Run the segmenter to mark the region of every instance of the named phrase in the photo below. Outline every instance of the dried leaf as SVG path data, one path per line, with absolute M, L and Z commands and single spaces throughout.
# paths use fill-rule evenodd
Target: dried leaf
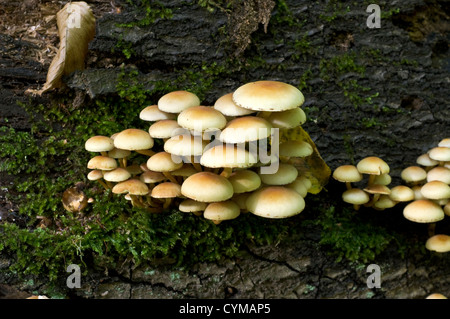
M 81 70 L 85 68 L 85 58 L 88 52 L 88 45 L 95 35 L 95 18 L 89 5 L 84 2 L 72 2 L 66 4 L 56 15 L 60 44 L 57 54 L 54 58 L 48 70 L 46 82 L 40 91 L 27 90 L 40 95 L 46 91 L 61 87 L 62 83 L 62 77 L 71 73 L 77 70 Z

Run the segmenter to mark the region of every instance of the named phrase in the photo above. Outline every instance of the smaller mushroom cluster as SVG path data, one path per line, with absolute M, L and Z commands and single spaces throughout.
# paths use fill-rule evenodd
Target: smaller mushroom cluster
M 306 115 L 300 107 L 304 101 L 303 94 L 296 88 L 280 81 L 258 81 L 245 84 L 236 90 L 219 98 L 213 106 L 203 106 L 196 95 L 187 91 L 175 91 L 167 93 L 159 99 L 157 104 L 148 106 L 141 110 L 140 119 L 151 123 L 148 131 L 132 128 L 124 130 L 112 136 L 93 136 L 85 142 L 86 151 L 99 153 L 88 162 L 88 179 L 99 183 L 116 194 L 124 194 L 134 206 L 145 208 L 150 212 L 162 212 L 173 206 L 183 212 L 202 216 L 216 223 L 238 217 L 243 211 L 267 218 L 286 218 L 300 213 L 305 207 L 304 198 L 312 184 L 307 177 L 301 175 L 291 160 L 310 156 L 314 150 L 308 142 L 290 140 L 280 143 L 274 138 L 273 130 L 285 130 L 299 126 L 306 121 Z
M 429 238 L 426 245 L 427 249 L 441 252 L 450 251 L 450 236 L 441 234 L 435 234 L 435 223 L 443 219 L 445 215 L 450 216 L 450 138 L 443 138 L 437 146 L 432 148 L 426 153 L 419 156 L 416 161 L 417 165 L 407 167 L 401 171 L 401 178 L 404 183 L 390 188 L 391 178 L 389 174 L 390 169 L 387 163 L 378 157 L 368 157 L 361 160 L 357 165 L 342 165 L 334 170 L 333 177 L 338 181 L 346 183 L 347 189 L 342 195 L 342 200 L 353 205 L 356 211 L 362 205 L 379 210 L 391 208 L 402 202 L 407 203 L 403 210 L 403 216 L 410 221 L 428 224 Z M 364 173 L 369 176 L 366 186 L 362 189 L 353 187 L 353 183 L 362 182 Z

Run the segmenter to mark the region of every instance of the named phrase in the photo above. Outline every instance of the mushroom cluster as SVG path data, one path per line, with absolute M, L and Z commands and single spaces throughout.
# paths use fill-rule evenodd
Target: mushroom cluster
M 201 216 L 216 223 L 238 217 L 243 211 L 267 218 L 286 218 L 300 213 L 305 207 L 304 199 L 311 185 L 310 180 L 301 174 L 291 160 L 310 156 L 314 149 L 309 143 L 295 140 L 279 142 L 276 137 L 277 130 L 299 127 L 306 121 L 306 116 L 301 107 L 305 99 L 300 90 L 289 84 L 277 81 L 257 81 L 242 85 L 233 92 L 223 95 L 211 106 L 204 106 L 195 94 L 182 90 L 170 92 L 162 96 L 155 105 L 148 106 L 141 110 L 139 118 L 150 123 L 148 131 L 132 128 L 126 129 L 111 136 L 93 136 L 85 142 L 86 151 L 97 153 L 88 163 L 88 179 L 99 183 L 116 194 L 124 194 L 133 206 L 141 207 L 156 213 L 175 207 L 180 211 Z
M 402 202 L 408 202 L 403 209 L 403 216 L 413 222 L 428 224 L 429 238 L 426 245 L 427 249 L 441 252 L 450 251 L 450 236 L 441 234 L 435 234 L 436 222 L 444 219 L 445 215 L 450 216 L 450 138 L 444 138 L 437 145 L 418 157 L 415 165 L 404 168 L 401 172 L 401 177 L 403 184 L 389 188 L 391 181 L 389 165 L 378 157 L 368 157 L 363 159 L 356 165 L 343 165 L 336 168 L 333 173 L 333 178 L 346 184 L 347 190 L 342 194 L 343 201 L 353 204 L 356 211 L 362 205 L 379 210 L 389 209 Z M 353 187 L 353 183 L 362 182 L 364 173 L 369 176 L 366 186 L 362 189 Z

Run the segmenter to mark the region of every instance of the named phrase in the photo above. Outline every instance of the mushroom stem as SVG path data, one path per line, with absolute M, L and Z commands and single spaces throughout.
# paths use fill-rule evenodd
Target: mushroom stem
M 162 208 L 160 207 L 147 207 L 146 210 L 151 213 L 160 213 L 162 212 Z
M 106 151 L 102 151 L 101 154 L 102 156 L 109 157 L 107 152 Z
M 373 185 L 375 180 L 376 175 L 371 174 L 370 176 L 369 174 L 368 185 L 368 186 Z
M 360 205 L 354 204 L 353 206 L 355 211 L 358 211 L 360 209 Z
M 113 187 L 112 183 L 108 181 L 106 181 L 106 185 L 107 185 L 109 189 L 112 189 Z
M 173 175 L 168 172 L 162 172 L 164 176 L 172 182 L 178 184 L 179 184 L 178 182 Z
M 97 181 L 107 190 L 111 189 L 108 187 L 108 186 L 103 180 L 99 179 Z
M 231 175 L 232 171 L 232 168 L 228 167 L 225 167 L 221 173 L 220 175 L 226 178 L 227 178 Z
M 144 207 L 140 200 L 139 199 L 137 195 L 130 195 L 132 206 L 135 207 L 143 208 Z
M 221 221 L 219 220 L 212 220 L 213 223 L 217 225 L 221 223 Z
M 271 114 L 271 112 L 267 111 L 262 111 L 258 113 L 258 116 L 262 118 L 267 119 Z
M 201 165 L 195 161 L 195 160 L 192 156 L 191 160 L 192 158 L 191 162 L 194 168 L 199 172 L 203 171 L 203 169 Z
M 172 202 L 172 198 L 166 198 L 164 203 L 163 205 L 163 209 L 166 210 L 170 206 Z
M 345 182 L 347 190 L 353 189 L 352 188 L 351 182 Z
M 369 206 L 369 207 L 374 205 L 378 200 L 381 194 L 374 194 L 372 199 L 368 204 L 367 202 L 367 206 Z

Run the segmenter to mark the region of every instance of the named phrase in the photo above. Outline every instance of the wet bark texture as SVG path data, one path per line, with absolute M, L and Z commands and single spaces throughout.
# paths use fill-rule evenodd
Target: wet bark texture
M 115 93 L 122 62 L 139 70 L 138 80 L 151 91 L 158 81 L 176 79 L 178 70 L 191 66 L 200 71 L 203 63 L 220 63 L 228 59 L 249 59 L 256 56 L 262 61 L 261 67 L 242 68 L 226 78 L 219 78 L 205 97 L 203 105 L 212 105 L 217 98 L 247 82 L 262 79 L 279 80 L 296 85 L 306 78 L 305 105 L 310 120 L 303 126 L 316 144 L 323 158 L 332 169 L 342 164 L 354 162 L 371 155 L 382 157 L 391 167 L 394 180 L 402 169 L 415 163 L 416 158 L 450 134 L 449 72 L 450 64 L 448 44 L 450 40 L 449 3 L 444 1 L 405 0 L 398 4 L 398 11 L 381 19 L 381 29 L 369 29 L 366 24 L 368 3 L 355 10 L 333 16 L 337 10 L 346 10 L 346 1 L 336 9 L 327 1 L 290 1 L 285 2 L 294 18 L 307 21 L 300 27 L 290 27 L 265 33 L 262 19 L 257 20 L 258 28 L 252 32 L 248 46 L 227 36 L 223 30 L 233 30 L 229 15 L 218 8 L 213 14 L 193 2 L 164 1 L 164 6 L 172 10 L 173 18 L 159 19 L 147 26 L 128 28 L 117 25 L 134 21 L 143 13 L 124 9 L 118 14 L 119 2 L 90 1 L 97 16 L 97 34 L 90 46 L 91 53 L 86 70 L 77 72 L 66 79 L 67 86 L 93 99 Z M 409 256 L 405 260 L 395 251 L 387 251 L 377 262 L 382 271 L 382 289 L 368 289 L 366 265 L 337 262 L 318 246 L 319 232 L 312 229 L 310 234 L 268 247 L 250 247 L 238 258 L 215 264 L 201 264 L 189 271 L 177 271 L 168 266 L 133 268 L 127 265 L 116 271 L 93 273 L 83 280 L 83 289 L 69 292 L 73 297 L 121 298 L 423 298 L 430 293 L 438 291 L 450 297 L 449 255 L 433 255 L 431 260 L 424 260 L 422 256 Z M 28 88 L 41 88 L 51 59 L 34 56 L 42 44 L 10 34 L 3 29 L 0 35 L 0 120 L 18 129 L 27 130 L 29 126 L 26 115 L 16 102 L 27 102 L 31 97 L 23 92 Z M 339 71 L 324 68 L 325 63 L 337 56 L 354 54 L 357 64 L 365 67 L 364 75 L 352 68 Z M 125 60 L 117 51 L 116 45 L 119 38 L 130 44 L 134 52 L 131 60 Z M 2 278 L 5 283 L 30 291 L 46 285 L 36 280 L 31 287 L 20 286 L 14 278 Z M 373 104 L 366 100 L 354 106 L 346 91 L 364 98 L 373 96 Z M 309 44 L 305 50 L 299 45 L 305 36 Z M 47 102 L 50 94 L 32 98 Z M 28 1 L 47 5 L 53 1 Z M 1 260 L 0 268 L 8 265 L 8 260 Z M 271 13 L 273 18 L 280 8 L 276 6 Z M 48 41 L 57 45 L 55 36 Z M 350 86 L 354 79 L 359 86 Z

